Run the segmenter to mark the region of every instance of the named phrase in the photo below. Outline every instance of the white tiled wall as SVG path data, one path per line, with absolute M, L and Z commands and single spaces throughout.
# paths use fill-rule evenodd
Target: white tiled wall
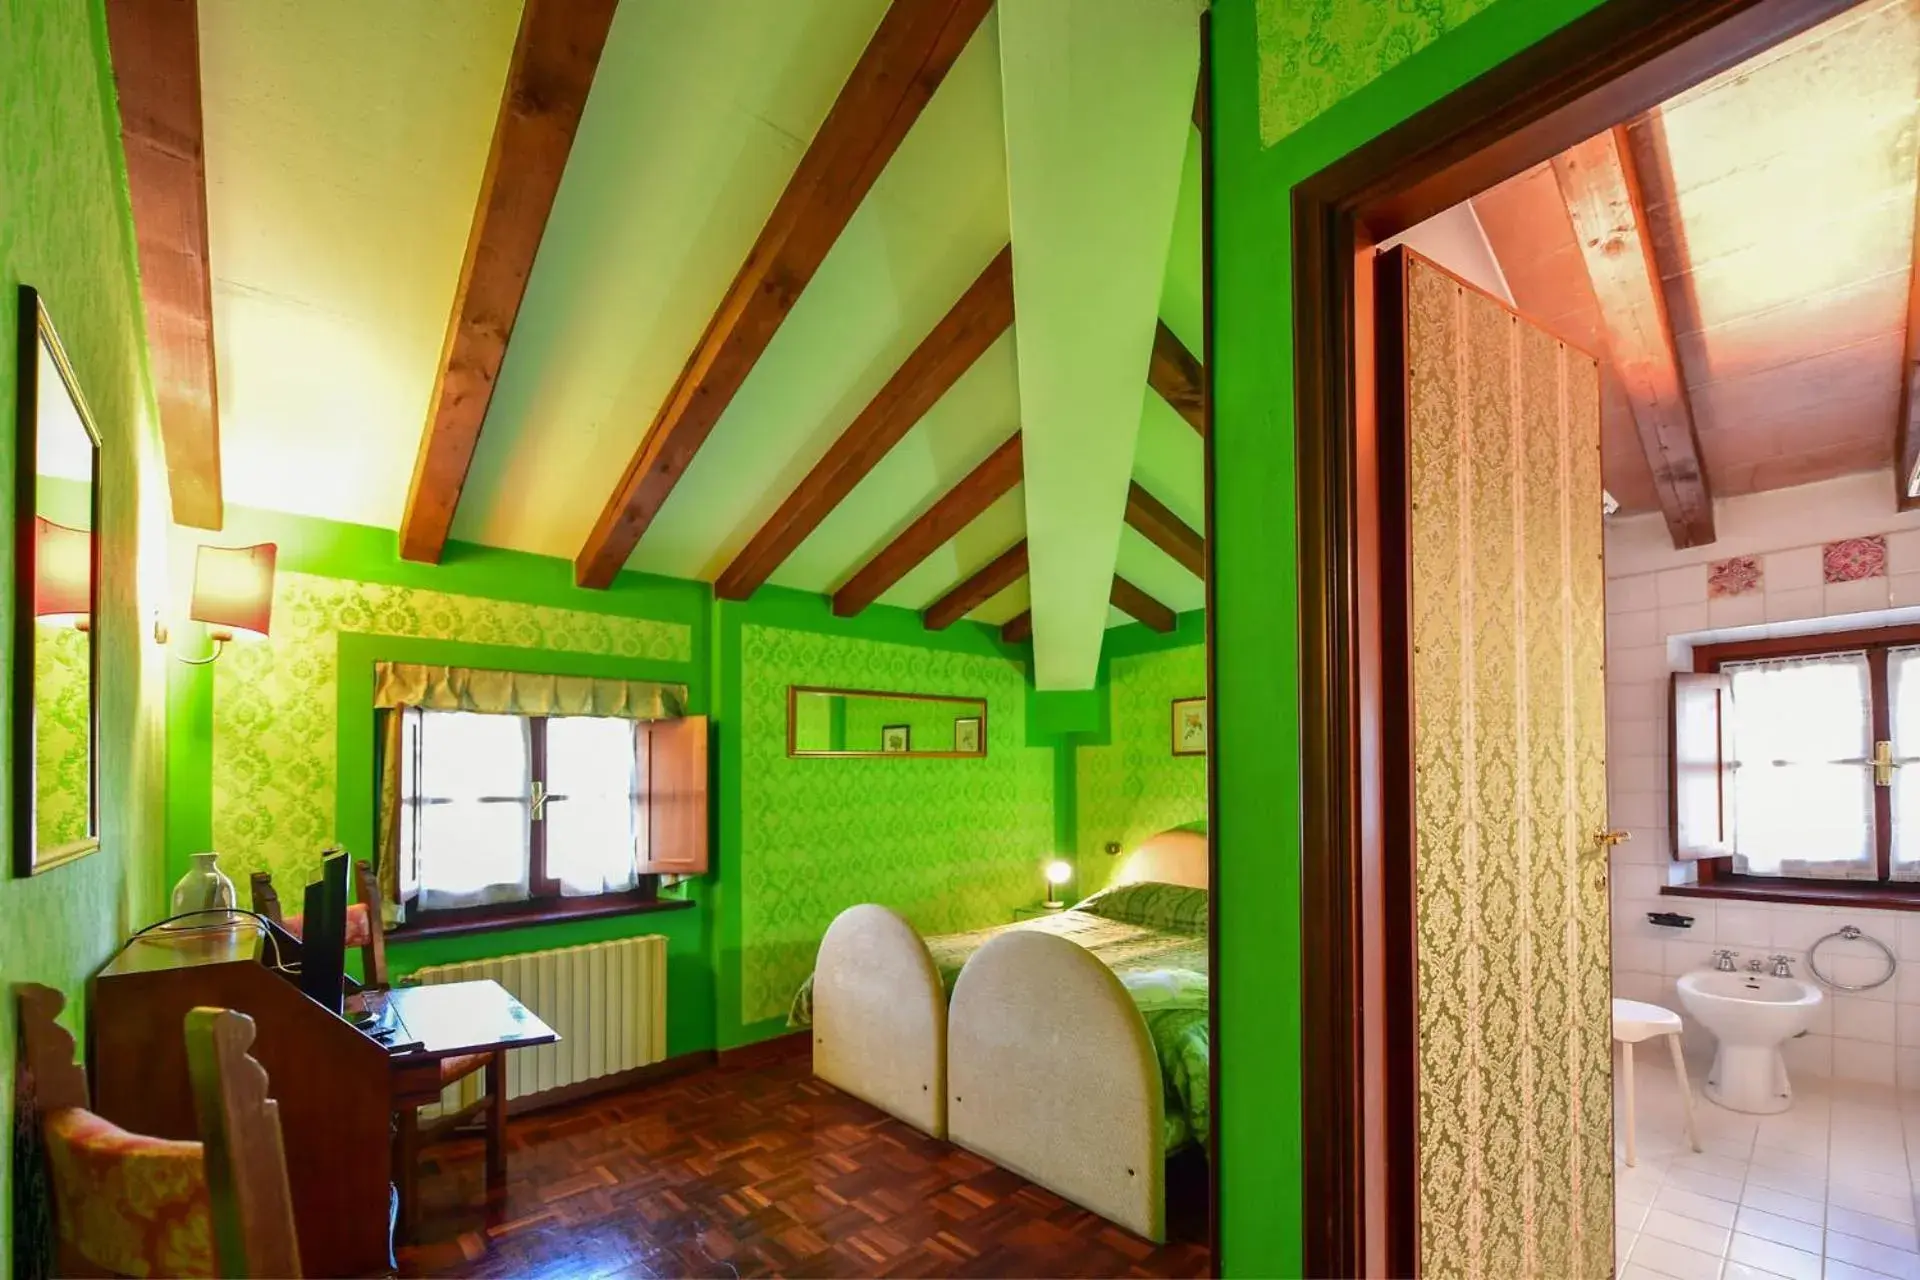
M 1748 516 L 1739 548 L 1721 554 L 1761 554 L 1764 590 L 1734 598 L 1708 599 L 1707 560 L 1700 549 L 1661 556 L 1653 551 L 1641 518 L 1608 532 L 1608 769 L 1611 825 L 1631 830 L 1632 841 L 1616 847 L 1613 860 L 1614 993 L 1681 1009 L 1674 979 L 1691 969 L 1711 964 L 1711 951 L 1723 947 L 1739 952 L 1739 962 L 1785 953 L 1806 977 L 1805 950 L 1817 939 L 1850 923 L 1893 948 L 1901 961 L 1894 981 L 1858 995 L 1830 991 L 1812 1031 L 1784 1049 L 1790 1068 L 1809 1073 L 1920 1088 L 1920 914 L 1661 896 L 1662 885 L 1692 879 L 1693 867 L 1671 861 L 1668 842 L 1667 673 L 1690 668 L 1692 642 L 1780 632 L 1788 624 L 1920 605 L 1920 528 L 1891 512 L 1891 499 L 1882 492 L 1883 528 L 1860 528 L 1857 509 L 1832 533 L 1819 527 L 1834 520 L 1796 521 L 1769 547 L 1765 526 Z M 1823 583 L 1820 545 L 1793 545 L 1797 540 L 1888 532 L 1889 576 L 1842 584 Z M 1840 982 L 1866 982 L 1885 970 L 1877 949 L 1836 940 L 1821 948 L 1822 967 Z M 1645 917 L 1655 910 L 1694 916 L 1689 930 L 1653 926 Z M 1689 1027 L 1688 1052 L 1705 1056 L 1712 1045 L 1705 1033 Z M 1830 494 L 1812 508 L 1815 517 L 1835 504 Z M 1786 510 L 1772 493 L 1770 510 Z

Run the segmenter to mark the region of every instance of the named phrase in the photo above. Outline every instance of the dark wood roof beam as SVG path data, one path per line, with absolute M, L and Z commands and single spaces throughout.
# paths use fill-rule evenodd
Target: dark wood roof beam
M 862 567 L 833 597 L 833 611 L 841 617 L 858 614 L 1019 482 L 1022 472 L 1021 437 L 1017 432 L 909 525 L 900 535 Z
M 937 601 L 923 613 L 923 623 L 928 629 L 941 630 L 955 622 L 1025 576 L 1028 571 L 1028 547 L 1025 538 Z
M 1113 580 L 1110 595 L 1110 603 L 1152 630 L 1163 633 L 1171 633 L 1177 625 L 1177 618 L 1173 610 L 1150 595 L 1142 589 L 1116 574 Z
M 1157 322 L 1149 369 L 1149 385 L 1159 394 L 1204 438 L 1206 432 L 1203 395 L 1205 383 L 1202 364 L 1163 322 Z
M 729 565 L 716 582 L 715 593 L 725 599 L 745 599 L 762 584 L 1012 323 L 1014 309 L 1010 246 L 998 254 Z
M 109 0 L 106 16 L 138 255 L 146 332 L 174 522 L 217 531 L 224 520 L 215 343 L 213 324 L 198 33 L 197 0 Z
M 521 17 L 470 232 L 400 529 L 400 554 L 409 560 L 437 562 L 444 549 L 524 294 L 614 15 L 616 0 L 527 0 Z
M 1204 538 L 1136 482 L 1130 484 L 1125 513 L 1125 522 L 1196 576 L 1204 580 L 1206 551 Z
M 897 0 L 888 9 L 604 507 L 575 561 L 575 580 L 592 588 L 610 585 L 920 113 L 989 11 L 991 0 Z
M 1004 642 L 1011 644 L 1030 640 L 1032 635 L 1032 619 L 1030 610 L 1025 610 L 1006 622 L 1001 629 L 1001 637 Z
M 1672 541 L 1677 548 L 1705 545 L 1715 540 L 1711 493 L 1671 325 L 1626 126 L 1617 126 L 1557 155 L 1552 162 L 1598 302 L 1611 366 L 1626 391 Z

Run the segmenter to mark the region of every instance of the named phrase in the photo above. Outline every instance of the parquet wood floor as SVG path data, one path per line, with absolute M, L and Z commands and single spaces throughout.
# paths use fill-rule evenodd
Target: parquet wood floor
M 420 1229 L 400 1256 L 402 1275 L 573 1278 L 682 1276 L 1199 1276 L 1206 1273 L 1204 1163 L 1175 1164 L 1174 1243 L 1155 1246 L 959 1148 L 936 1141 L 811 1077 L 805 1056 L 758 1065 L 709 1067 L 655 1085 L 517 1118 L 508 1124 L 508 1183 L 490 1200 L 485 1189 L 481 1143 L 463 1139 L 428 1148 L 420 1186 Z

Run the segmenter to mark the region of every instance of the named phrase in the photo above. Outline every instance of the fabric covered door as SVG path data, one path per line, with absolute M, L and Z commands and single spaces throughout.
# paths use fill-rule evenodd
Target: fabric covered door
M 1379 409 L 1389 493 L 1406 505 L 1387 525 L 1404 535 L 1409 635 L 1401 642 L 1411 736 L 1401 747 L 1411 774 L 1411 823 L 1389 828 L 1388 859 L 1410 857 L 1415 1079 L 1412 1083 L 1420 1271 L 1433 1276 L 1609 1278 L 1613 1271 L 1609 905 L 1605 875 L 1604 624 L 1597 363 L 1416 254 L 1399 248 L 1378 259 Z

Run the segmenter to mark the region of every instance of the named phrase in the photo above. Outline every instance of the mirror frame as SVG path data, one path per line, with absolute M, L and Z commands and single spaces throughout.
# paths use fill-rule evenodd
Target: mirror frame
M 971 760 L 986 759 L 988 752 L 988 700 L 985 696 L 975 697 L 916 693 L 837 687 L 789 685 L 787 696 L 787 757 L 799 759 L 849 758 L 926 759 L 938 758 Z M 849 750 L 799 750 L 797 743 L 797 699 L 803 694 L 826 694 L 953 703 L 979 708 L 981 746 L 979 752 L 937 751 L 915 751 L 897 752 Z
M 19 290 L 15 420 L 15 550 L 12 761 L 14 864 L 15 877 L 29 877 L 68 863 L 100 849 L 99 814 L 100 538 L 100 432 L 78 383 L 66 351 L 36 289 L 22 285 Z M 37 462 L 40 349 L 44 342 L 91 444 L 90 550 L 88 700 L 88 837 L 42 854 L 36 845 L 36 750 L 34 705 L 35 601 L 37 572 Z

